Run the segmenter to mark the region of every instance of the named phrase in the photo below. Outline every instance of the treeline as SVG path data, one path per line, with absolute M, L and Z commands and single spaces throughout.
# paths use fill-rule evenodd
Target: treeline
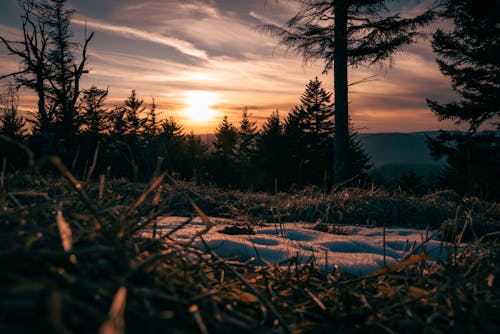
M 39 156 L 50 155 L 59 155 L 78 177 L 85 178 L 92 166 L 95 175 L 104 173 L 111 177 L 123 177 L 136 181 L 146 181 L 155 173 L 167 171 L 181 179 L 246 190 L 286 190 L 312 184 L 326 188 L 333 184 L 333 148 L 334 118 L 331 94 L 324 89 L 317 78 L 309 82 L 301 98 L 301 104 L 295 107 L 283 121 L 277 111 L 273 112 L 259 130 L 247 109 L 243 110 L 239 124 L 234 125 L 225 116 L 216 129 L 214 143 L 203 143 L 200 138 L 192 133 L 186 133 L 181 124 L 172 118 L 159 120 L 154 100 L 148 105 L 133 91 L 122 105 L 110 109 L 105 105 L 109 90 L 93 87 L 83 91 L 75 109 L 75 131 L 70 138 L 60 133 L 45 133 L 37 129 L 31 133 L 26 132 L 26 120 L 18 115 L 15 89 L 11 86 L 3 102 L 0 132 L 25 144 Z M 350 169 L 352 179 L 366 177 L 365 172 L 370 166 L 368 158 L 353 134 L 350 143 L 353 164 Z M 15 145 L 2 145 L 1 156 L 8 160 L 10 168 L 20 168 L 25 161 Z

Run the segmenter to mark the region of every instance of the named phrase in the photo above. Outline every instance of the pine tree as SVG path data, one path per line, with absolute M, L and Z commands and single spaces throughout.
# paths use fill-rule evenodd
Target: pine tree
M 346 179 L 349 173 L 347 169 L 350 164 L 348 160 L 349 138 L 348 91 L 348 66 L 355 66 L 361 64 L 373 64 L 387 59 L 401 46 L 412 43 L 420 34 L 415 29 L 426 24 L 433 18 L 434 13 L 429 10 L 413 18 L 403 18 L 398 14 L 390 13 L 385 0 L 300 0 L 300 11 L 282 27 L 273 25 L 261 26 L 263 30 L 280 38 L 281 44 L 298 52 L 307 60 L 323 60 L 325 64 L 324 72 L 333 69 L 335 97 L 335 181 L 342 181 Z
M 132 137 L 136 137 L 140 135 L 144 132 L 145 128 L 146 119 L 142 118 L 141 115 L 147 107 L 143 106 L 144 101 L 137 98 L 136 91 L 132 90 L 131 94 L 125 102 L 124 101 L 123 112 L 124 112 L 123 117 L 125 129 L 125 133 L 132 136 Z
M 95 137 L 102 135 L 110 131 L 111 124 L 110 123 L 110 114 L 105 106 L 105 101 L 109 93 L 109 89 L 100 89 L 95 86 L 90 86 L 92 87 L 83 91 L 80 100 L 79 112 L 80 120 L 80 126 L 83 127 L 83 132 L 88 133 Z
M 238 132 L 238 141 L 237 150 L 238 160 L 242 162 L 247 163 L 254 158 L 256 150 L 257 127 L 255 121 L 250 121 L 249 117 L 252 116 L 248 113 L 248 109 L 245 107 L 242 113 L 242 118 Z
M 205 144 L 203 144 L 200 137 L 196 135 L 192 132 L 185 136 L 183 143 L 182 150 L 182 161 L 183 165 L 181 171 L 185 176 L 191 180 L 196 183 L 204 178 L 204 167 L 206 160 L 208 148 Z
M 26 127 L 26 122 L 23 117 L 19 116 L 18 109 L 19 98 L 18 96 L 16 87 L 12 84 L 9 84 L 6 92 L 0 96 L 0 133 L 9 137 L 15 140 L 22 141 L 27 132 Z
M 234 160 L 236 153 L 236 147 L 238 139 L 238 131 L 231 122 L 230 124 L 227 116 L 224 116 L 223 120 L 219 124 L 216 129 L 215 134 L 215 143 L 214 141 L 215 154 L 223 157 L 228 160 Z
M 461 192 L 475 195 L 488 194 L 496 199 L 500 197 L 498 174 L 500 167 L 500 137 L 497 132 L 478 132 L 480 126 L 494 120 L 498 121 L 500 114 L 500 35 L 500 1 L 496 0 L 477 1 L 473 0 L 444 0 L 443 5 L 442 17 L 453 22 L 453 29 L 449 31 L 439 30 L 433 35 L 432 47 L 437 56 L 437 62 L 442 73 L 451 79 L 453 90 L 460 95 L 461 101 L 442 104 L 433 100 L 427 100 L 429 106 L 440 120 L 449 119 L 454 120 L 458 123 L 468 123 L 468 133 L 452 132 L 442 132 L 434 139 L 428 137 L 428 143 L 434 158 L 447 157 L 447 167 L 441 175 L 441 181 Z M 496 127 L 500 130 L 500 123 L 496 123 Z
M 155 99 L 153 98 L 147 117 L 145 121 L 145 131 L 148 136 L 153 137 L 154 137 L 158 135 L 160 131 L 159 123 L 157 117 L 157 115 Z
M 159 147 L 158 148 L 158 155 L 164 159 L 163 165 L 166 170 L 173 172 L 178 172 L 179 166 L 178 162 L 181 149 L 185 136 L 183 127 L 172 116 L 162 121 L 157 139 Z
M 236 152 L 238 140 L 238 129 L 229 121 L 227 116 L 224 116 L 223 120 L 218 125 L 215 132 L 214 151 L 212 163 L 212 168 L 214 172 L 214 179 L 219 185 L 224 186 L 235 187 L 238 183 L 239 177 L 236 168 Z
M 280 185 L 286 185 L 289 181 L 286 174 L 287 166 L 285 166 L 285 152 L 283 124 L 281 122 L 278 110 L 276 110 L 268 117 L 263 125 L 258 137 L 257 145 L 258 149 L 258 161 L 263 175 L 263 179 L 261 182 L 266 189 L 272 190 Z
M 363 148 L 361 143 L 357 137 L 357 133 L 352 127 L 350 131 L 349 146 L 349 161 L 350 165 L 348 169 L 348 177 L 351 179 L 355 177 L 364 177 L 366 172 L 373 166 L 370 156 L 367 155 Z
M 238 131 L 238 140 L 236 148 L 236 157 L 238 168 L 240 172 L 240 188 L 245 189 L 251 188 L 255 183 L 256 170 L 255 167 L 255 161 L 257 149 L 256 145 L 257 135 L 257 129 L 256 122 L 249 119 L 250 115 L 247 108 L 245 107 L 242 113 L 242 117 Z
M 333 170 L 333 145 L 334 123 L 334 110 L 331 101 L 331 93 L 329 93 L 321 86 L 321 82 L 316 78 L 307 84 L 305 90 L 300 99 L 301 104 L 293 108 L 289 114 L 285 123 L 285 130 L 290 156 L 295 157 L 298 164 L 298 178 L 299 184 L 308 183 L 322 184 L 328 176 L 332 174 Z

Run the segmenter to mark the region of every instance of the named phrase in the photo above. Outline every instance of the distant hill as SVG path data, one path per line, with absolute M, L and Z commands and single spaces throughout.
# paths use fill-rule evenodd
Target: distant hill
M 390 164 L 425 164 L 442 165 L 443 161 L 435 161 L 431 159 L 430 153 L 426 143 L 426 136 L 434 137 L 439 132 L 417 132 L 413 133 L 387 133 L 365 134 L 359 134 L 358 137 L 366 152 L 371 156 L 374 167 L 378 167 Z
M 401 174 L 406 173 L 411 170 L 415 171 L 419 175 L 425 177 L 432 175 L 437 175 L 445 163 L 444 158 L 438 161 L 432 160 L 429 150 L 426 143 L 426 136 L 435 137 L 439 132 L 417 132 L 413 133 L 388 133 L 366 134 L 359 134 L 358 137 L 366 152 L 371 158 L 374 165 L 370 171 L 371 174 L 387 181 L 395 180 L 399 178 Z

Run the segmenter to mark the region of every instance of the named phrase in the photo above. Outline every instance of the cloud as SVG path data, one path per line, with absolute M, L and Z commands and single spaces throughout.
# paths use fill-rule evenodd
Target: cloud
M 160 34 L 134 28 L 128 26 L 112 24 L 90 19 L 73 18 L 72 23 L 82 26 L 87 26 L 92 29 L 110 32 L 117 34 L 123 37 L 134 38 L 160 44 L 171 47 L 187 55 L 198 58 L 205 59 L 208 57 L 205 51 L 198 49 L 190 43 L 177 38 L 164 36 Z

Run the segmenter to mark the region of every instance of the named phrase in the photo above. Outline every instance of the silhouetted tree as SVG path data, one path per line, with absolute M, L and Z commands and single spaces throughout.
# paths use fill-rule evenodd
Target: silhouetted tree
M 147 107 L 143 106 L 144 101 L 137 98 L 136 91 L 132 90 L 131 94 L 128 98 L 124 103 L 123 110 L 124 113 L 123 116 L 125 131 L 126 135 L 131 135 L 132 137 L 136 137 L 141 134 L 142 134 L 145 129 L 146 119 L 141 117 L 141 115 Z
M 325 61 L 324 72 L 333 69 L 334 74 L 335 100 L 335 181 L 342 181 L 348 177 L 349 139 L 348 93 L 348 66 L 353 66 L 361 64 L 373 64 L 384 60 L 391 56 L 400 46 L 413 42 L 419 34 L 415 29 L 428 23 L 433 17 L 433 12 L 429 10 L 413 18 L 405 18 L 397 14 L 390 13 L 383 0 L 300 0 L 301 10 L 282 27 L 271 25 L 262 26 L 261 29 L 280 38 L 283 45 L 295 50 L 303 56 L 305 60 L 311 60 L 320 59 Z
M 80 126 L 82 127 L 82 131 L 91 135 L 96 138 L 99 136 L 109 132 L 111 127 L 110 113 L 105 106 L 105 102 L 109 92 L 108 88 L 106 89 L 100 89 L 93 85 L 91 88 L 83 90 L 80 100 L 79 110 L 80 118 Z
M 80 80 L 82 76 L 86 72 L 85 67 L 87 60 L 87 47 L 94 34 L 92 34 L 86 39 L 82 48 L 79 62 L 75 62 L 74 53 L 79 49 L 77 44 L 71 42 L 72 34 L 70 27 L 71 18 L 75 11 L 66 8 L 66 0 L 19 0 L 18 2 L 23 11 L 22 21 L 23 37 L 22 41 L 11 41 L 1 38 L 4 45 L 12 54 L 20 58 L 21 62 L 21 70 L 7 74 L 1 77 L 13 76 L 20 84 L 36 91 L 38 98 L 38 113 L 37 132 L 44 135 L 55 131 L 65 138 L 70 138 L 76 134 L 78 126 L 76 119 L 76 105 L 80 92 Z
M 361 143 L 357 137 L 357 132 L 351 128 L 349 138 L 349 148 L 348 152 L 349 156 L 349 164 L 348 172 L 347 176 L 351 179 L 355 177 L 359 178 L 363 178 L 368 170 L 373 166 L 370 156 L 367 155 Z
M 265 189 L 270 190 L 274 190 L 275 186 L 279 187 L 291 181 L 287 177 L 287 170 L 290 166 L 285 165 L 286 149 L 284 141 L 283 125 L 281 122 L 278 110 L 275 110 L 266 120 L 258 136 L 258 140 L 257 144 L 258 148 L 258 162 L 260 167 L 260 171 L 262 179 L 260 182 Z
M 214 178 L 219 185 L 235 187 L 238 181 L 236 166 L 236 151 L 238 140 L 238 129 L 229 121 L 226 115 L 216 128 L 215 134 L 214 149 L 212 168 L 214 173 Z
M 26 122 L 23 117 L 19 116 L 18 109 L 18 102 L 19 100 L 16 87 L 11 82 L 7 87 L 6 91 L 0 94 L 0 134 L 8 137 L 18 142 L 24 142 L 26 137 L 27 130 L 25 126 Z M 15 146 L 5 141 L 0 138 L 0 160 L 3 164 L 4 160 L 10 166 L 17 169 L 25 164 L 26 160 L 24 154 L 19 154 L 19 149 Z
M 160 130 L 160 122 L 158 121 L 158 117 L 157 115 L 155 99 L 153 98 L 149 111 L 146 118 L 144 126 L 145 126 L 145 132 L 148 136 L 153 137 L 157 136 L 159 134 Z
M 17 56 L 20 60 L 20 70 L 0 76 L 0 79 L 10 77 L 14 77 L 18 83 L 36 92 L 38 99 L 38 111 L 37 115 L 38 121 L 38 131 L 44 133 L 50 133 L 54 119 L 53 111 L 47 110 L 46 106 L 47 64 L 47 49 L 49 42 L 49 37 L 46 33 L 46 28 L 44 23 L 38 19 L 36 4 L 31 0 L 19 0 L 18 3 L 23 12 L 22 17 L 22 30 L 23 36 L 20 41 L 11 41 L 0 36 L 0 38 L 3 44 L 11 54 Z
M 246 107 L 245 107 L 242 113 L 242 117 L 238 131 L 238 137 L 235 154 L 240 174 L 240 186 L 245 189 L 247 189 L 253 185 L 255 181 L 255 176 L 256 172 L 254 163 L 255 161 L 257 150 L 256 144 L 257 138 L 257 129 L 256 122 L 249 119 L 250 116 Z
M 206 162 L 208 149 L 207 145 L 203 144 L 200 137 L 195 135 L 192 132 L 187 135 L 184 138 L 182 149 L 181 161 L 182 165 L 180 171 L 185 177 L 191 180 L 196 183 L 204 179 L 206 171 Z
M 19 98 L 17 92 L 16 86 L 9 84 L 7 90 L 4 94 L 0 95 L 0 133 L 18 141 L 22 141 L 28 130 L 25 127 L 26 121 L 23 117 L 19 116 L 18 109 Z
M 161 123 L 160 131 L 158 137 L 158 141 L 159 149 L 157 155 L 163 159 L 163 168 L 171 172 L 178 172 L 179 170 L 178 161 L 185 135 L 182 125 L 176 121 L 173 117 L 169 117 Z
M 299 183 L 311 183 L 320 184 L 325 183 L 328 177 L 333 171 L 333 155 L 334 117 L 334 113 L 331 101 L 331 93 L 329 93 L 321 86 L 321 82 L 316 78 L 307 84 L 304 92 L 300 98 L 301 104 L 293 108 L 289 114 L 285 124 L 285 132 L 289 146 L 290 155 L 298 157 L 299 169 Z
M 111 123 L 111 128 L 110 132 L 113 137 L 118 138 L 124 136 L 127 130 L 126 127 L 125 113 L 125 109 L 122 107 L 116 106 L 110 115 Z
M 441 104 L 433 100 L 427 100 L 429 106 L 440 120 L 451 119 L 459 123 L 469 123 L 468 133 L 450 132 L 442 132 L 434 139 L 428 138 L 429 147 L 435 158 L 447 157 L 447 167 L 440 179 L 463 193 L 476 194 L 487 193 L 496 198 L 500 197 L 498 173 L 500 169 L 500 136 L 494 132 L 485 133 L 478 132 L 479 127 L 487 121 L 496 120 L 496 128 L 500 129 L 498 118 L 500 114 L 500 28 L 500 2 L 496 0 L 475 1 L 471 0 L 443 0 L 442 17 L 452 21 L 455 27 L 450 31 L 438 30 L 433 36 L 432 47 L 437 56 L 437 62 L 442 73 L 451 79 L 453 90 L 461 96 L 461 101 Z

